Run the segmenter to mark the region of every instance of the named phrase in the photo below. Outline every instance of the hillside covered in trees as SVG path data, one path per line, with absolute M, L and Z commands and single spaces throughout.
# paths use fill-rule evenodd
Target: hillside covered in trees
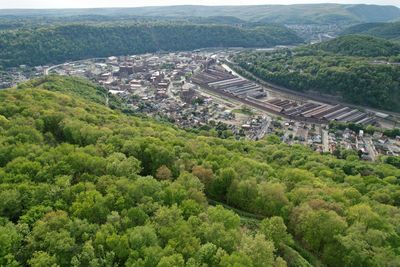
M 234 59 L 240 67 L 267 81 L 298 91 L 340 96 L 345 102 L 393 111 L 400 112 L 400 66 L 396 63 L 400 61 L 400 45 L 381 39 L 367 36 L 349 35 L 318 44 L 297 48 L 293 50 L 279 50 L 275 52 L 245 52 L 237 55 Z
M 398 158 L 384 158 L 378 163 L 361 162 L 355 153 L 344 151 L 335 156 L 317 154 L 300 145 L 290 146 L 282 144 L 273 136 L 258 142 L 217 138 L 212 130 L 195 134 L 178 129 L 171 125 L 121 113 L 119 99 L 111 99 L 113 110 L 104 106 L 104 90 L 80 79 L 50 76 L 23 84 L 17 88 L 0 91 L 0 260 L 1 266 L 179 266 L 231 266 L 240 267 L 289 266 L 399 266 L 400 232 L 398 225 L 400 218 L 400 162 Z
M 391 23 L 370 23 L 360 24 L 347 28 L 342 34 L 346 35 L 349 34 L 360 34 L 373 36 L 381 38 L 400 41 L 400 22 L 395 22 Z
M 393 21 L 400 18 L 400 9 L 394 6 L 367 5 L 359 4 L 325 4 L 270 5 L 214 6 L 187 5 L 169 6 L 154 6 L 131 8 L 109 8 L 87 9 L 41 10 L 0 10 L 0 16 L 29 17 L 64 17 L 93 15 L 107 17 L 116 17 L 123 16 L 142 17 L 163 18 L 167 17 L 180 18 L 201 17 L 205 18 L 209 17 L 232 16 L 245 21 L 256 22 L 288 24 L 342 24 L 347 25 L 356 23 L 371 22 L 384 22 Z
M 0 66 L 11 67 L 26 64 L 31 66 L 55 63 L 60 63 L 65 61 L 95 57 L 104 57 L 114 55 L 122 55 L 161 51 L 190 50 L 209 47 L 269 47 L 277 45 L 294 44 L 303 42 L 296 34 L 283 26 L 269 25 L 258 27 L 246 28 L 224 25 L 210 25 L 183 23 L 154 23 L 120 24 L 109 23 L 97 25 L 91 24 L 52 26 L 40 28 L 13 30 L 0 32 Z
M 370 36 L 358 35 L 348 35 L 339 37 L 327 42 L 324 42 L 314 45 L 313 48 L 319 49 L 324 51 L 342 55 L 350 56 L 369 57 L 385 57 L 396 56 L 400 55 L 400 44 L 395 43 L 387 40 Z

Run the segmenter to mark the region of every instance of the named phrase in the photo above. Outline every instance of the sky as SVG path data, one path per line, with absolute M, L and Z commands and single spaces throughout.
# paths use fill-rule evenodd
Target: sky
M 296 4 L 330 2 L 348 4 L 362 3 L 384 5 L 395 5 L 400 7 L 400 0 L 375 0 L 371 1 L 367 0 L 291 0 L 245 0 L 247 1 L 239 0 L 13 0 L 0 0 L 0 9 L 19 8 L 85 8 L 108 7 L 127 7 L 150 6 L 184 5 L 241 5 L 246 4 L 246 5 L 269 4 Z

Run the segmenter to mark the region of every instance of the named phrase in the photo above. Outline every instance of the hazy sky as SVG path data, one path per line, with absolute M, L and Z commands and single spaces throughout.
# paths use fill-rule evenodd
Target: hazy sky
M 248 5 L 265 4 L 287 4 L 310 3 L 332 2 L 349 4 L 356 3 L 363 3 L 385 5 L 395 5 L 400 7 L 400 0 L 336 0 L 271 0 L 204 0 L 0 0 L 0 9 L 9 8 L 77 8 L 100 7 L 126 7 L 149 6 L 174 5 L 182 5 L 186 4 L 195 5 L 239 5 L 244 4 Z

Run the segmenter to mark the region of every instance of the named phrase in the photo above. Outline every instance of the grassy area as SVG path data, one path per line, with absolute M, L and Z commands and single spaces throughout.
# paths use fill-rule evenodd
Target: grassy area
M 255 115 L 255 113 L 252 109 L 247 106 L 243 106 L 239 109 L 236 109 L 231 112 L 236 113 L 238 113 L 246 115 L 251 116 Z

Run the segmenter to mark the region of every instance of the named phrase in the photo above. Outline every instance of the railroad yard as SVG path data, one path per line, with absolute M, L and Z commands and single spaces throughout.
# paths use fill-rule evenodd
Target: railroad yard
M 248 104 L 253 105 L 268 112 L 279 115 L 292 120 L 302 121 L 306 122 L 324 124 L 334 121 L 368 125 L 375 123 L 376 119 L 374 114 L 368 114 L 352 108 L 341 105 L 332 105 L 308 101 L 303 103 L 286 99 L 275 98 L 271 98 L 265 90 L 259 85 L 255 83 L 227 72 L 224 68 L 214 64 L 212 60 L 206 64 L 204 71 L 198 73 L 191 79 L 194 83 L 220 94 L 230 95 Z

